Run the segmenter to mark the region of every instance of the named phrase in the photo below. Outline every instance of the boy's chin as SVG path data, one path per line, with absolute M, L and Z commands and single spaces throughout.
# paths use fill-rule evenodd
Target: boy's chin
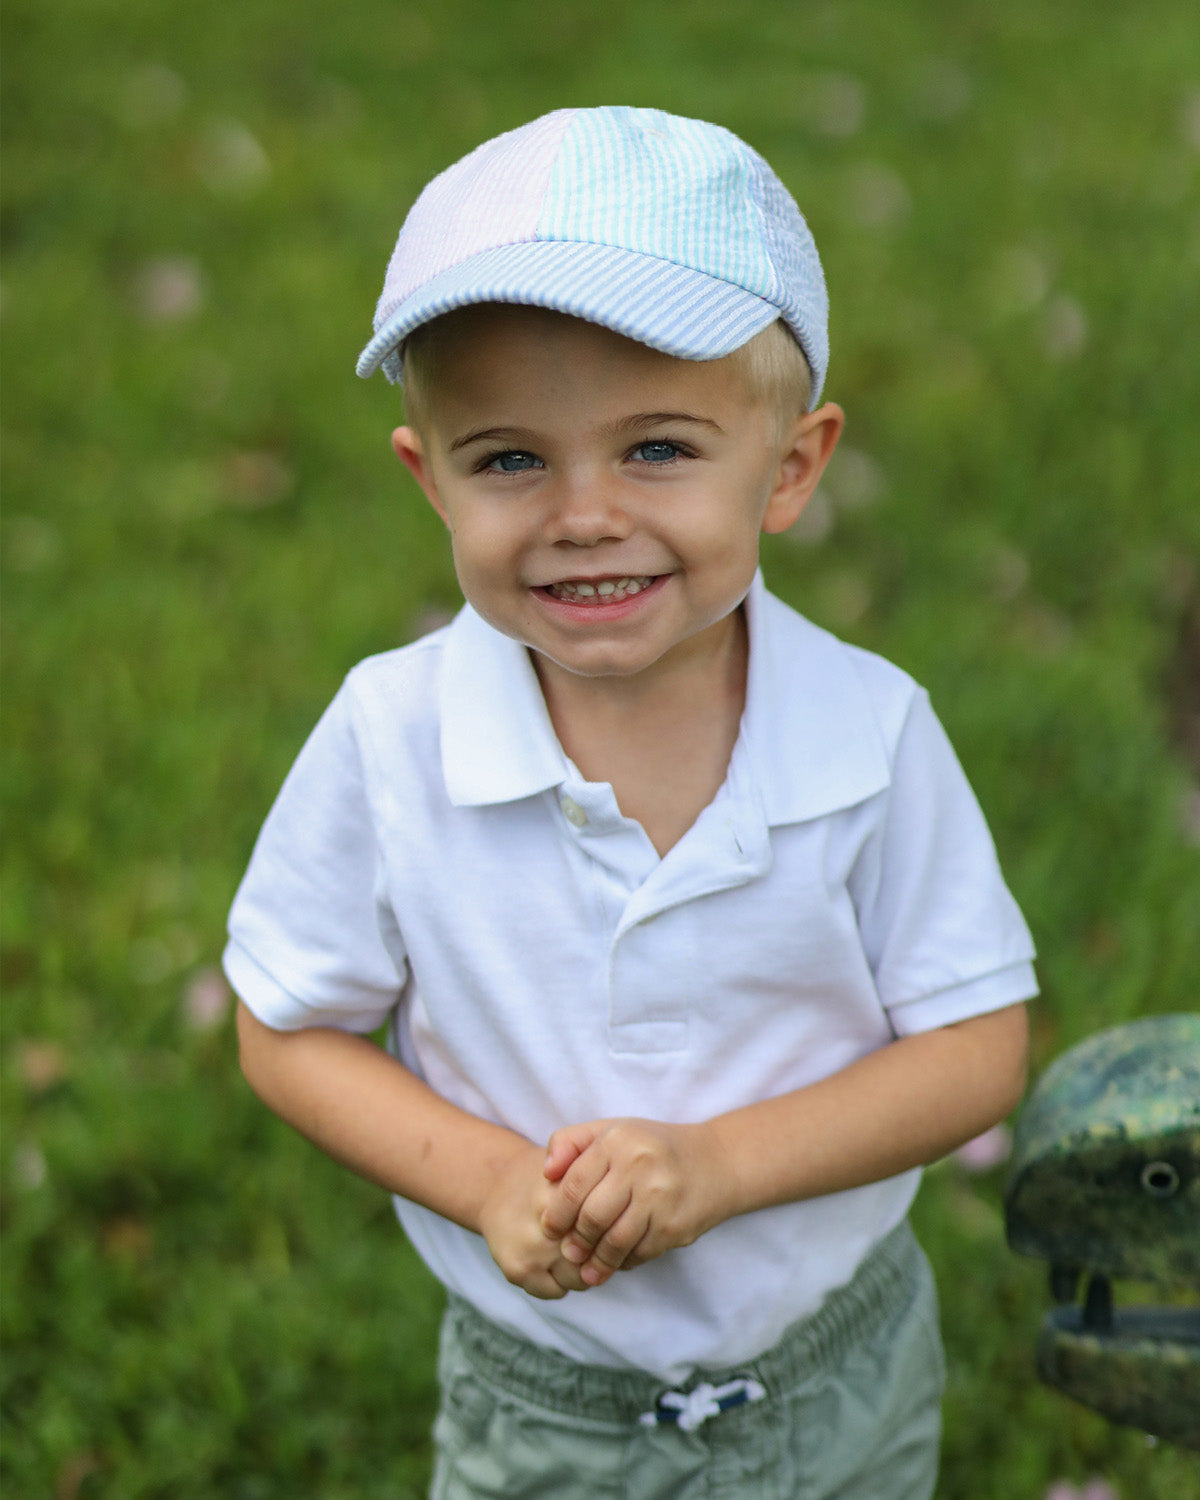
M 561 656 L 550 654 L 536 645 L 527 643 L 532 659 L 540 677 L 546 672 L 553 674 L 562 674 L 581 680 L 631 679 L 653 668 L 655 661 L 642 659 L 635 661 L 620 658 L 606 657 L 581 659 L 581 656 Z

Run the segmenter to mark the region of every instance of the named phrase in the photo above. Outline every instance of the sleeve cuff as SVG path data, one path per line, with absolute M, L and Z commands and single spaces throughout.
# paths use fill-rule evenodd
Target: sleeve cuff
M 290 993 L 268 973 L 235 940 L 229 940 L 223 955 L 223 968 L 236 994 L 264 1025 L 278 1031 L 295 1031 L 310 1027 L 328 1027 L 363 1034 L 375 1031 L 386 1022 L 395 1003 L 393 997 L 373 1005 L 364 1000 L 340 1001 L 318 1004 L 302 1001 Z
M 959 985 L 892 1006 L 887 1011 L 894 1033 L 900 1037 L 938 1028 L 1010 1006 L 1032 998 L 1038 994 L 1038 986 L 1032 962 L 1019 962 Z

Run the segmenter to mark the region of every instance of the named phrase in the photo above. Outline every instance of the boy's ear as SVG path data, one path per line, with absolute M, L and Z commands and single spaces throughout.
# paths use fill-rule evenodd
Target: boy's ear
M 391 442 L 396 455 L 412 474 L 439 516 L 446 522 L 446 511 L 440 499 L 421 437 L 413 427 L 401 426 L 393 430 Z
M 775 486 L 768 500 L 761 527 L 762 532 L 773 534 L 787 530 L 798 518 L 817 487 L 841 435 L 845 420 L 844 411 L 834 403 L 826 403 L 819 408 L 798 418 L 786 439 Z

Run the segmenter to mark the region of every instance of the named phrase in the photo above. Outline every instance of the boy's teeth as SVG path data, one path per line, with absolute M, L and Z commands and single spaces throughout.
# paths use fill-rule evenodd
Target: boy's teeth
M 653 578 L 646 576 L 603 580 L 596 583 L 565 581 L 550 586 L 550 591 L 555 597 L 573 602 L 594 599 L 610 602 L 635 595 L 651 584 Z

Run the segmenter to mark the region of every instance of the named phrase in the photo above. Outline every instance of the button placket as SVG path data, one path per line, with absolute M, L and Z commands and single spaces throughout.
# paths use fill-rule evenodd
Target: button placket
M 695 985 L 677 972 L 680 964 L 670 962 L 671 954 L 686 960 L 687 948 L 680 946 L 683 929 L 671 914 L 696 900 L 749 883 L 767 870 L 771 862 L 770 832 L 758 806 L 744 807 L 739 815 L 735 809 L 710 806 L 641 886 L 632 893 L 613 936 L 610 952 L 609 986 L 610 1046 L 619 1053 L 663 1053 L 686 1050 Z

